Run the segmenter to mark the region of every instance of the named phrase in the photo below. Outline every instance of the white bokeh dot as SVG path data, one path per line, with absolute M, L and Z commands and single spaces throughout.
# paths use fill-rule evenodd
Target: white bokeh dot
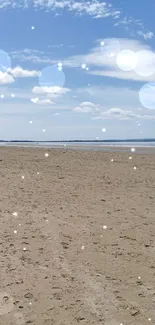
M 62 69 L 62 63 L 60 61 L 58 64 L 58 70 L 61 71 Z
M 102 132 L 106 132 L 106 128 L 102 128 Z
M 86 64 L 82 64 L 81 67 L 82 69 L 86 69 Z

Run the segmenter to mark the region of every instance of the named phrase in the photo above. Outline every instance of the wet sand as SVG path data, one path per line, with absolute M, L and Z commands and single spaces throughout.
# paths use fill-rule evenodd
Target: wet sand
M 121 153 L 117 152 L 86 151 L 63 149 L 49 149 L 0 147 L 0 182 L 1 186 L 0 209 L 0 324 L 5 325 L 21 324 L 48 325 L 94 325 L 98 324 L 109 325 L 129 325 L 133 324 L 140 325 L 155 324 L 155 156 L 151 151 L 144 155 L 128 152 Z M 45 157 L 47 151 L 49 156 Z

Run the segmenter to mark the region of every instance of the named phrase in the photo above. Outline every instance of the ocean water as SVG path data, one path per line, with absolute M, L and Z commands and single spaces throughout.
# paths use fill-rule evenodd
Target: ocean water
M 29 147 L 38 147 L 49 148 L 58 147 L 56 148 L 63 147 L 77 148 L 94 149 L 102 149 L 108 148 L 106 149 L 119 148 L 133 148 L 131 147 L 138 148 L 155 148 L 155 142 L 109 142 L 107 143 L 101 142 L 97 141 L 99 142 L 80 142 L 82 143 L 74 142 L 60 142 L 54 143 L 44 142 L 32 142 L 34 143 L 28 142 L 2 142 L 1 141 L 0 146 L 4 146 Z

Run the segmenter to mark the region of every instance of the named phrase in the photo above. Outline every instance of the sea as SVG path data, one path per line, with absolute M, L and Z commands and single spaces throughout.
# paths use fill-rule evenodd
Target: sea
M 126 141 L 119 142 L 121 141 L 115 142 L 102 142 L 98 141 L 92 142 L 44 142 L 14 142 L 10 141 L 12 142 L 0 142 L 0 146 L 7 147 L 7 146 L 16 147 L 47 148 L 63 148 L 77 150 L 82 150 L 111 151 L 129 151 L 131 148 L 135 148 L 135 151 L 140 151 L 144 152 L 145 150 L 150 148 L 155 149 L 155 141 L 148 142 L 146 141 L 142 142 L 134 141 L 128 142 L 130 141 L 124 142 Z

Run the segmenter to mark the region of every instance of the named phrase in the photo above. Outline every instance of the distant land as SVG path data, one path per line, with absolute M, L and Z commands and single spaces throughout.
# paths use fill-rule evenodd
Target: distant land
M 120 139 L 102 140 L 60 140 L 50 141 L 52 140 L 46 141 L 42 141 L 38 140 L 34 141 L 30 140 L 0 140 L 1 143 L 7 142 L 8 143 L 109 143 L 113 142 L 117 143 L 122 142 L 155 142 L 155 138 L 148 138 L 146 139 Z

